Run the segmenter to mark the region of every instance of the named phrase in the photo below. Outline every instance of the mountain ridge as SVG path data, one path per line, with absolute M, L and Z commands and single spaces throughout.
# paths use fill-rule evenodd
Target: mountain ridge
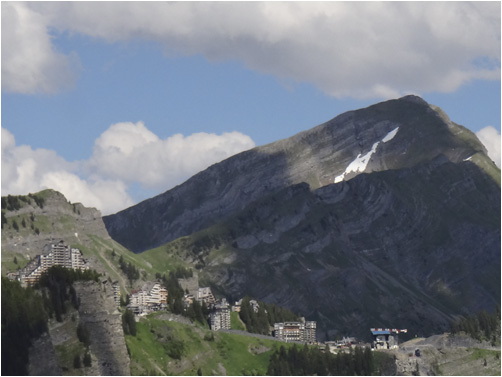
M 333 183 L 336 177 L 343 174 L 352 161 L 371 150 L 373 145 L 400 126 L 392 141 L 380 144 L 367 163 L 365 172 L 409 167 L 443 154 L 451 161 L 459 162 L 477 153 L 486 156 L 486 150 L 473 134 L 463 127 L 453 123 L 444 114 L 435 110 L 420 97 L 407 96 L 400 99 L 383 102 L 363 109 L 346 112 L 325 123 L 282 140 L 242 152 L 210 167 L 195 175 L 184 183 L 164 193 L 115 214 L 103 217 L 108 232 L 112 238 L 134 252 L 142 252 L 217 223 L 261 197 L 293 184 L 307 182 L 313 189 Z M 352 179 L 358 173 L 351 173 L 345 179 Z M 467 135 L 462 139 L 452 133 Z

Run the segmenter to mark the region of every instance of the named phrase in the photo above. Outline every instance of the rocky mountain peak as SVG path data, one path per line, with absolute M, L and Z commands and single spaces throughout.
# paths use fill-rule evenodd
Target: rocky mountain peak
M 439 155 L 443 155 L 455 164 L 475 154 L 485 155 L 485 150 L 473 133 L 463 127 L 447 121 L 424 100 L 416 96 L 407 96 L 399 99 L 387 101 L 358 110 L 346 112 L 321 125 L 282 140 L 237 154 L 197 174 L 182 184 L 160 195 L 113 215 L 104 217 L 104 222 L 111 237 L 136 253 L 147 250 L 221 221 L 258 199 L 294 184 L 305 182 L 313 189 L 351 179 L 359 174 L 406 168 L 430 161 Z

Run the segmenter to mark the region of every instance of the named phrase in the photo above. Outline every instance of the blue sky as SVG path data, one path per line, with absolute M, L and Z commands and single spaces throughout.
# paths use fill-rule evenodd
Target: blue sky
M 417 94 L 446 111 L 452 120 L 476 132 L 500 166 L 500 121 L 501 117 L 500 62 L 500 3 L 246 3 L 112 3 L 32 3 L 2 2 L 2 194 L 24 194 L 48 187 L 60 190 L 69 200 L 100 208 L 106 215 L 173 187 L 207 166 L 240 151 L 287 137 L 326 121 L 343 112 L 411 93 Z

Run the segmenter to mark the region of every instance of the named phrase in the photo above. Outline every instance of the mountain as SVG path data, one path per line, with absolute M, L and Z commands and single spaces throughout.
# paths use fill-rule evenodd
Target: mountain
M 280 141 L 243 152 L 212 166 L 180 185 L 164 193 L 118 213 L 103 218 L 107 229 L 112 238 L 134 252 L 140 252 L 156 247 L 224 220 L 256 200 L 294 184 L 306 182 L 314 189 L 333 183 L 341 175 L 346 180 L 355 177 L 354 165 L 367 173 L 415 166 L 419 163 L 429 161 L 443 153 L 449 160 L 456 163 L 475 155 L 492 169 L 496 170 L 486 157 L 486 150 L 470 131 L 450 121 L 442 111 L 429 105 L 419 97 L 408 96 L 400 99 L 389 101 L 356 111 L 350 111 L 312 129 Z
M 171 190 L 103 219 L 110 237 L 138 254 L 153 248 L 162 249 L 168 257 L 176 256 L 197 267 L 202 281 L 227 297 L 238 298 L 246 294 L 285 306 L 318 322 L 320 339 L 342 335 L 366 335 L 369 327 L 407 327 L 411 334 L 425 335 L 444 330 L 454 316 L 500 306 L 500 171 L 487 156 L 485 149 L 473 133 L 451 121 L 442 110 L 415 96 L 408 96 L 342 114 L 319 126 L 286 139 L 241 153 L 208 168 Z

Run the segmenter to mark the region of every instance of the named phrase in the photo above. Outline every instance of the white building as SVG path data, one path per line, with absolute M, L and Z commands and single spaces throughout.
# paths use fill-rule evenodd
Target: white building
M 44 247 L 45 253 L 37 255 L 36 257 L 29 262 L 27 266 L 19 271 L 18 279 L 23 286 L 27 286 L 32 285 L 39 281 L 41 274 L 56 265 L 67 268 L 85 270 L 89 268 L 80 250 L 76 248 L 71 248 L 67 245 L 65 245 L 63 239 L 59 243 L 55 244 L 47 245 Z
M 294 322 L 274 323 L 274 336 L 280 340 L 287 342 L 293 342 L 312 343 L 316 342 L 316 321 L 302 321 L 298 322 Z
M 194 298 L 196 300 L 200 302 L 201 304 L 205 302 L 208 308 L 209 307 L 210 307 L 216 303 L 216 301 L 210 287 L 202 287 L 204 288 L 199 288 L 195 291 Z
M 143 314 L 161 309 L 167 306 L 167 302 L 168 292 L 159 282 L 148 282 L 143 285 L 142 289 L 133 291 L 131 293 L 130 300 L 128 307 L 136 314 Z
M 214 305 L 213 310 L 210 314 L 210 324 L 211 330 L 216 331 L 222 329 L 231 329 L 230 318 L 230 308 L 224 297 L 219 304 Z

